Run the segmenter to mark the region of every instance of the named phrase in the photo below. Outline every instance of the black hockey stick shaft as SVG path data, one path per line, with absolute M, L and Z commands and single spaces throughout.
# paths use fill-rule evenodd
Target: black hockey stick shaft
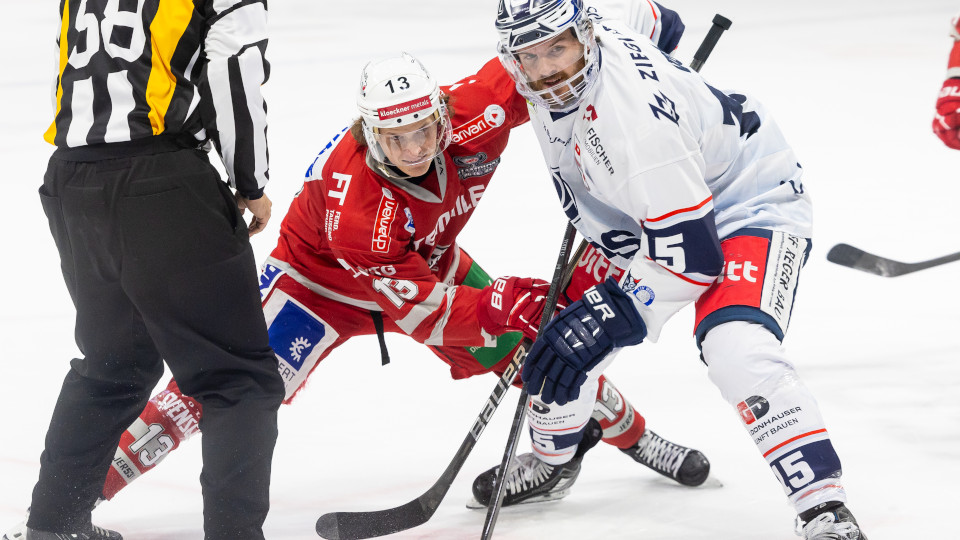
M 901 262 L 872 254 L 850 245 L 841 243 L 832 247 L 827 255 L 828 261 L 850 268 L 885 277 L 895 277 L 946 264 L 951 262 L 960 261 L 960 252 L 954 253 L 926 261 L 911 263 Z
M 502 503 L 506 474 L 509 469 L 510 461 L 515 454 L 522 422 L 525 414 L 528 392 L 524 386 L 521 392 L 502 459 L 501 464 L 495 479 L 493 496 L 489 502 L 481 538 L 489 539 L 492 535 Z M 571 247 L 576 235 L 576 230 L 571 222 L 568 222 L 566 228 L 554 272 L 552 283 L 546 299 L 539 329 L 541 332 L 553 316 L 561 290 L 567 287 L 572 276 L 572 272 L 567 272 L 567 268 L 572 268 L 576 263 L 576 259 L 568 260 Z
M 502 461 L 495 480 L 494 497 L 488 502 L 488 510 L 482 533 L 481 540 L 491 540 L 493 532 L 502 502 L 506 475 L 509 470 L 509 464 L 515 452 L 519 437 L 519 433 L 526 409 L 528 398 L 528 393 L 525 386 L 522 390 Z M 716 45 L 723 32 L 729 29 L 732 24 L 730 20 L 719 14 L 715 14 L 711 27 L 697 51 L 690 66 L 695 71 L 699 72 Z M 568 270 L 558 269 L 564 276 L 571 276 L 579 257 L 575 257 L 570 261 Z M 545 307 L 544 315 L 541 321 L 541 331 L 552 314 L 552 310 L 548 312 Z M 567 230 L 569 238 L 573 239 L 572 224 L 568 224 Z M 585 249 L 585 239 L 578 248 L 576 253 L 582 253 Z
M 712 21 L 712 25 L 703 41 L 694 55 L 693 59 L 690 64 L 690 68 L 699 72 L 716 45 L 724 31 L 728 30 L 732 26 L 732 21 L 719 14 L 716 13 Z
M 523 360 L 533 342 L 525 337 L 520 343 L 514 356 L 488 398 L 453 458 L 439 479 L 422 495 L 403 505 L 385 510 L 361 512 L 334 512 L 321 515 L 316 524 L 316 533 L 327 540 L 357 540 L 382 536 L 416 527 L 428 521 L 436 511 L 504 396 L 520 371 Z M 560 290 L 566 287 L 565 276 L 563 271 L 575 231 L 572 225 L 568 225 L 545 303 L 544 313 L 552 314 L 555 309 Z

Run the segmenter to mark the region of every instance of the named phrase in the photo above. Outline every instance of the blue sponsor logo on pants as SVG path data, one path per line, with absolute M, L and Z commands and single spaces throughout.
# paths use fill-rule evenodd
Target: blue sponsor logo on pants
M 304 309 L 292 302 L 287 301 L 277 314 L 269 328 L 269 341 L 276 354 L 298 371 L 303 365 L 304 361 L 314 350 L 326 334 L 325 326 Z

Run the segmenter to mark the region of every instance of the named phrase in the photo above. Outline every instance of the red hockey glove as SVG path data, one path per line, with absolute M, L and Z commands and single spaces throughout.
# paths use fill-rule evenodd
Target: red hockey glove
M 535 340 L 540 323 L 546 297 L 550 284 L 543 280 L 529 278 L 503 277 L 497 279 L 493 284 L 482 289 L 477 315 L 481 326 L 485 331 L 493 335 L 499 335 L 512 331 L 519 331 L 529 338 Z
M 936 113 L 933 123 L 933 131 L 948 147 L 960 150 L 960 102 L 960 78 L 950 78 L 945 81 L 936 103 Z

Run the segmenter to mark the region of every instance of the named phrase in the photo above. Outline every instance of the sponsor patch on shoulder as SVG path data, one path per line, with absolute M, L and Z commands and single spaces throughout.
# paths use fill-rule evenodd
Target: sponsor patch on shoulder
M 506 120 L 506 115 L 504 110 L 500 105 L 492 104 L 487 106 L 482 114 L 461 125 L 456 127 L 453 131 L 452 140 L 454 144 L 462 144 L 478 137 L 504 124 Z
M 470 156 L 460 156 L 454 157 L 454 160 L 460 180 L 492 174 L 500 163 L 500 156 L 487 163 L 487 153 L 480 152 Z

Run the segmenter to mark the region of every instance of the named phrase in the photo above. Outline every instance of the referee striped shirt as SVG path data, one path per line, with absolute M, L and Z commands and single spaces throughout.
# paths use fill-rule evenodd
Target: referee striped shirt
M 58 38 L 59 70 L 55 93 L 56 116 L 44 138 L 61 149 L 128 141 L 159 135 L 191 135 L 199 141 L 211 139 L 222 157 L 231 185 L 247 197 L 258 198 L 268 180 L 266 106 L 259 88 L 269 77 L 269 65 L 264 56 L 267 44 L 267 0 L 60 0 L 61 25 Z

